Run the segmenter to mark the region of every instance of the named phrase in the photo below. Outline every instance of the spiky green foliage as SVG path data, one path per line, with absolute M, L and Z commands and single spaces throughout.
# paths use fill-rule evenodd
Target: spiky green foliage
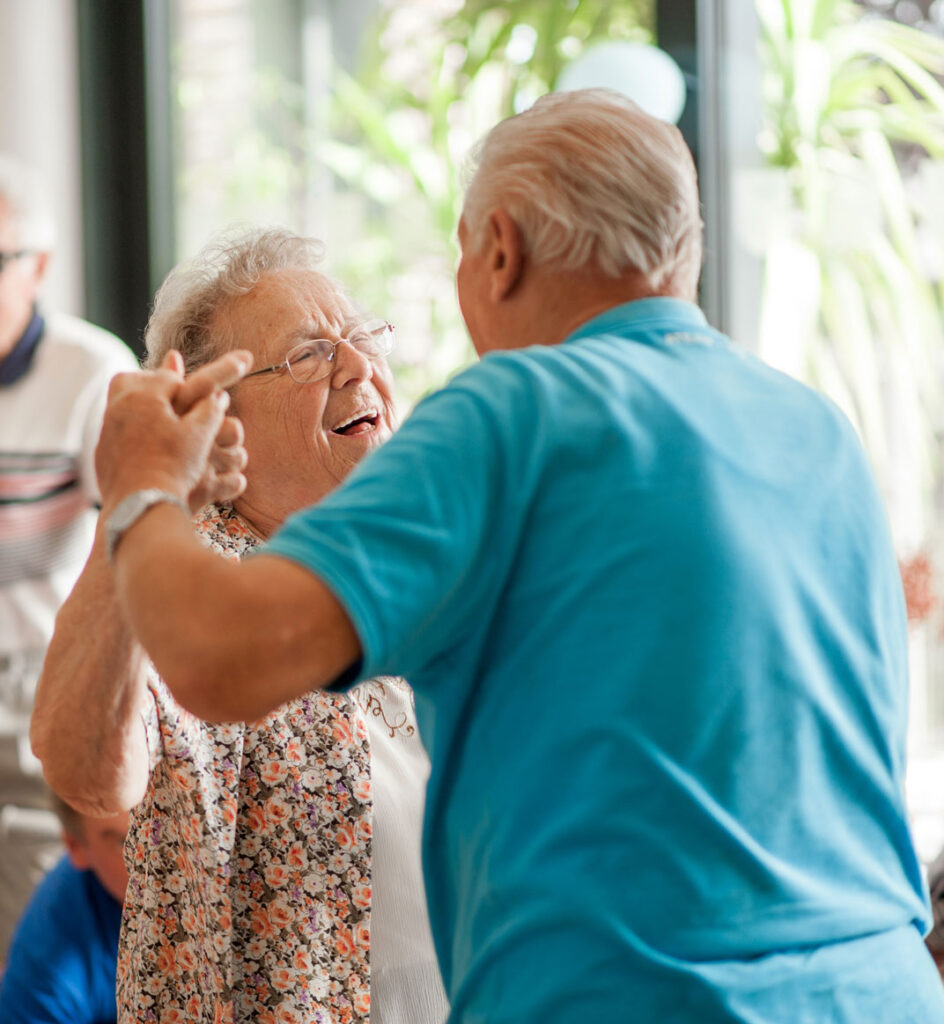
M 422 295 L 428 318 L 423 331 L 428 342 L 407 339 L 396 370 L 408 397 L 415 397 L 472 357 L 455 306 L 452 278 L 457 254 L 455 227 L 461 203 L 463 164 L 472 144 L 499 120 L 525 107 L 552 88 L 563 67 L 595 42 L 614 38 L 652 40 L 654 0 L 475 0 L 401 4 L 387 1 L 366 41 L 356 75 L 336 74 L 331 138 L 318 140 L 316 154 L 346 185 L 371 198 L 367 223 L 369 242 L 353 247 L 342 271 L 358 293 L 378 309 L 388 310 L 402 300 L 402 291 L 417 289 L 417 271 L 431 285 Z
M 908 175 L 920 158 L 944 158 L 944 90 L 936 77 L 944 73 L 944 40 L 889 20 L 862 16 L 862 9 L 847 0 L 755 0 L 762 32 L 765 117 L 761 145 L 769 164 L 788 175 L 793 199 L 791 230 L 773 243 L 768 258 L 761 350 L 772 361 L 789 367 L 828 391 L 850 414 L 859 428 L 892 505 L 893 519 L 900 506 L 930 502 L 944 478 L 939 437 L 944 423 L 942 380 L 944 340 L 944 296 L 939 278 L 941 247 L 932 225 L 923 223 L 922 207 Z

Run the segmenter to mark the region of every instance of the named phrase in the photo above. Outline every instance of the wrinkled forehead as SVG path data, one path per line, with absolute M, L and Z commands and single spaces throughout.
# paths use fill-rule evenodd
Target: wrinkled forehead
M 237 348 L 246 348 L 253 352 L 258 367 L 279 360 L 295 345 L 311 337 L 339 337 L 345 327 L 357 318 L 357 312 L 348 299 L 328 277 L 314 270 L 284 269 L 264 273 L 252 289 L 223 306 L 214 317 L 211 330 L 219 336 L 221 351 Z

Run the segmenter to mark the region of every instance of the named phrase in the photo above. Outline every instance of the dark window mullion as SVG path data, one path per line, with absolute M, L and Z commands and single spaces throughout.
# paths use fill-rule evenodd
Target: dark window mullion
M 145 75 L 144 11 L 140 0 L 77 0 L 80 80 L 80 110 L 83 212 L 83 243 L 86 277 L 86 318 L 114 332 L 139 353 L 152 292 L 148 196 L 147 114 Z

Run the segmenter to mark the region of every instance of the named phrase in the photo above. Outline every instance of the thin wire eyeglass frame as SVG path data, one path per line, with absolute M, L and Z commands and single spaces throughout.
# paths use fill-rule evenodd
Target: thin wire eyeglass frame
M 323 338 L 310 339 L 292 348 L 280 363 L 256 370 L 244 376 L 243 380 L 263 374 L 287 371 L 295 383 L 314 383 L 331 375 L 338 345 L 346 343 L 370 360 L 375 360 L 387 355 L 394 349 L 396 339 L 395 327 L 387 321 L 380 319 L 373 319 L 357 325 L 348 335 L 335 341 Z M 304 357 L 310 352 L 316 357 L 315 368 L 311 374 L 297 375 L 296 370 L 300 362 L 308 362 Z M 330 351 L 318 351 L 316 347 L 321 347 L 330 345 Z

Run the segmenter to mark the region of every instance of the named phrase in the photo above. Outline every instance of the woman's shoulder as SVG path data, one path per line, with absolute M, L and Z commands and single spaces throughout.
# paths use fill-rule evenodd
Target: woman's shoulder
M 206 505 L 194 518 L 194 528 L 198 537 L 206 547 L 234 560 L 240 560 L 262 542 L 249 525 L 230 503 Z
M 418 736 L 416 721 L 414 693 L 407 681 L 401 677 L 381 676 L 363 681 L 349 691 L 355 713 L 373 727 L 371 731 L 373 740 L 398 737 L 408 739 Z

